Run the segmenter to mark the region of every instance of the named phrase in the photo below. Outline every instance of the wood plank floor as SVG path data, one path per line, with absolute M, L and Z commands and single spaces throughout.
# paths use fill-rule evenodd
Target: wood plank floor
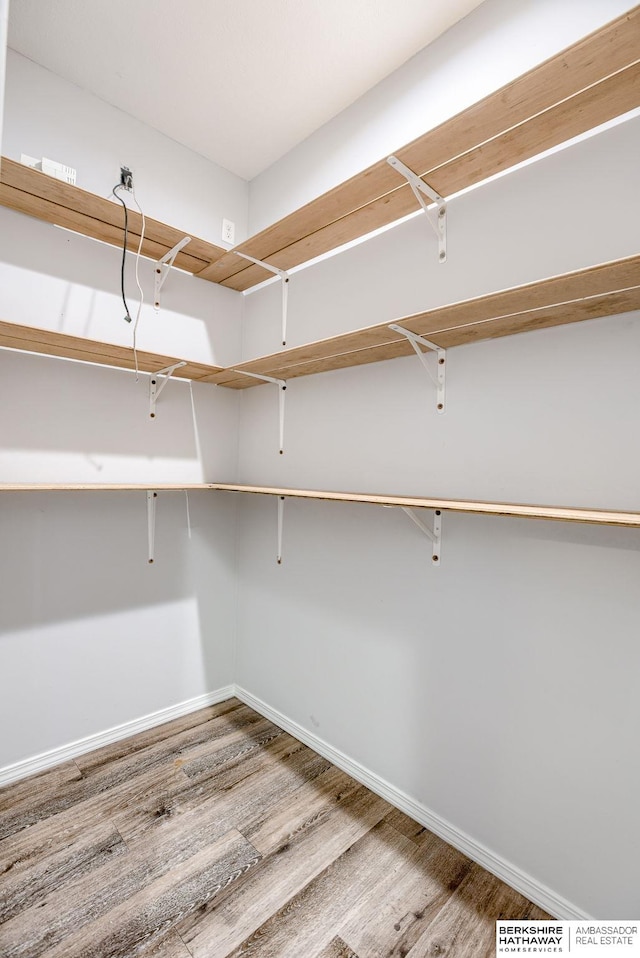
M 230 700 L 96 751 L 44 773 L 0 789 L 0 954 L 5 958 L 215 958 L 418 958 L 429 955 L 477 958 L 494 955 L 495 919 L 548 918 L 543 911 L 238 700 Z

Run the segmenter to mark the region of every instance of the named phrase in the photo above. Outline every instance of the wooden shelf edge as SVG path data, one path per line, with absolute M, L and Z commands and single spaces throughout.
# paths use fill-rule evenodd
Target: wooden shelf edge
M 0 492 L 77 492 L 106 491 L 216 491 L 288 498 L 370 504 L 388 507 L 435 509 L 447 512 L 501 516 L 516 518 L 541 519 L 629 527 L 640 527 L 640 512 L 628 512 L 624 511 L 473 500 L 347 492 L 343 491 L 301 489 L 285 487 L 274 487 L 211 482 L 204 483 L 0 483 Z
M 436 509 L 447 511 L 521 518 L 540 519 L 632 527 L 640 527 L 640 512 L 631 512 L 512 503 L 389 495 L 255 486 L 236 484 L 216 484 L 211 487 L 219 491 L 275 496 L 279 497 L 350 502 L 395 507 Z
M 216 489 L 215 484 L 206 483 L 73 483 L 0 483 L 0 492 L 49 492 L 108 491 L 191 491 Z

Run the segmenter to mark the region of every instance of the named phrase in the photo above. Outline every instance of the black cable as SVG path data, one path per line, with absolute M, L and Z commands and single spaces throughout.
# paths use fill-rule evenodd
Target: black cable
M 123 205 L 124 213 L 124 236 L 121 269 L 121 293 L 123 302 L 125 309 L 125 321 L 130 323 L 132 321 L 125 295 L 124 277 L 125 261 L 127 246 L 128 222 L 128 212 L 126 204 L 122 198 L 116 192 L 122 185 L 120 182 L 113 187 L 112 194 Z

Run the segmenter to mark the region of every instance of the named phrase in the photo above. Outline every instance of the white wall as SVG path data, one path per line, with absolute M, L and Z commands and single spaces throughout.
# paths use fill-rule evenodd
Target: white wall
M 441 567 L 432 568 L 430 544 L 400 511 L 289 500 L 286 505 L 283 566 L 275 565 L 276 502 L 248 496 L 240 514 L 238 682 L 253 695 L 376 774 L 534 881 L 539 900 L 559 914 L 622 918 L 639 912 L 638 735 L 640 703 L 637 695 L 640 541 L 634 530 L 444 514 Z M 433 387 L 415 357 L 289 381 L 284 457 L 276 454 L 276 398 L 266 385 L 243 393 L 239 480 L 271 484 L 639 510 L 640 455 L 631 438 L 640 401 L 638 315 L 629 314 L 452 349 L 447 360 L 447 413 L 437 416 Z M 435 238 L 421 217 L 296 275 L 290 280 L 290 344 L 396 318 L 412 311 L 636 253 L 640 195 L 634 162 L 640 146 L 640 122 L 636 118 L 451 202 L 448 263 L 438 266 Z M 279 289 L 270 286 L 248 297 L 243 346 L 246 357 L 277 348 Z M 603 230 L 588 198 L 602 177 L 616 184 L 617 202 Z
M 416 138 L 634 6 L 629 0 L 488 0 L 353 104 L 250 183 L 250 234 L 255 233 Z
M 0 536 L 4 544 L 0 569 L 0 768 L 211 692 L 232 682 L 235 621 L 235 500 L 209 493 L 189 493 L 190 533 L 189 539 L 185 496 L 183 492 L 160 493 L 157 502 L 155 564 L 147 563 L 147 512 L 145 492 L 32 493 L 0 495 Z M 4 410 L 0 472 L 3 482 L 198 482 L 213 476 L 234 476 L 237 433 L 237 403 L 235 395 L 204 385 L 193 384 L 193 404 L 188 383 L 170 383 L 158 401 L 156 420 L 149 420 L 146 390 L 131 373 L 0 350 L 0 404 Z
M 191 539 L 187 532 L 185 495 L 181 492 L 160 494 L 157 506 L 155 564 L 147 563 L 147 516 L 145 492 L 0 494 L 0 535 L 4 544 L 0 571 L 0 768 L 166 710 L 229 685 L 233 680 L 235 620 L 235 500 L 206 493 L 190 494 Z M 154 421 L 149 418 L 148 375 L 54 359 L 0 350 L 0 482 L 190 483 L 235 477 L 239 399 L 229 391 L 173 379 L 162 392 Z M 20 57 L 10 53 L 4 135 L 6 154 L 43 154 L 78 167 L 79 186 L 107 195 L 122 162 L 132 166 L 139 198 L 149 214 L 215 240 L 216 218 L 226 215 L 246 222 L 246 183 Z M 3 208 L 0 212 L 0 318 L 131 347 L 132 327 L 124 322 L 120 291 L 120 251 Z M 222 365 L 234 361 L 240 349 L 242 296 L 174 270 L 164 286 L 160 313 L 153 312 L 153 264 L 142 259 L 140 276 L 146 300 L 141 316 L 137 346 L 163 354 Z M 128 254 L 126 284 L 132 316 L 138 304 L 133 257 Z M 172 167 L 180 168 L 181 184 L 167 190 Z

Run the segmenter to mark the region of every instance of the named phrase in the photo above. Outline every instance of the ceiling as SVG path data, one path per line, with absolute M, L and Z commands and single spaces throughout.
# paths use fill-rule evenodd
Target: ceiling
M 9 0 L 9 47 L 247 180 L 254 177 L 370 89 L 483 1 L 479 0 Z

